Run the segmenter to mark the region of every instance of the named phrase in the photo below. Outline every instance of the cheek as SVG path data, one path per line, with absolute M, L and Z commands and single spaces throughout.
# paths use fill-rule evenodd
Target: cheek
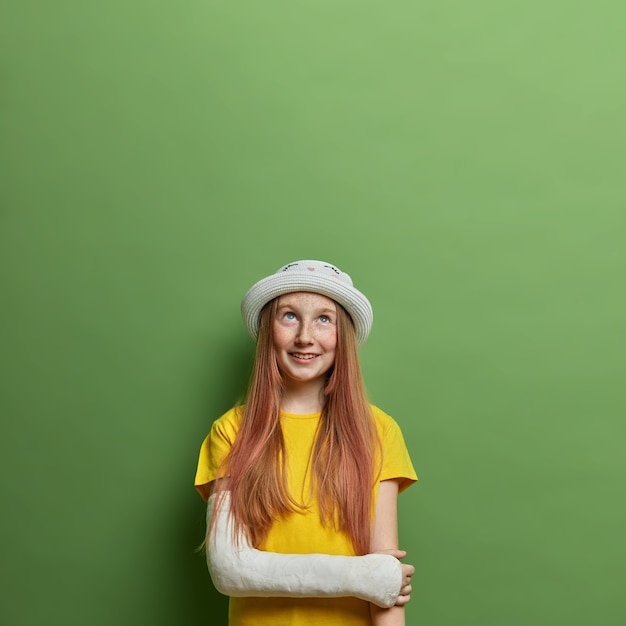
M 273 341 L 275 346 L 280 346 L 286 344 L 290 339 L 290 334 L 289 330 L 282 327 L 276 325 L 273 330 Z
M 327 351 L 332 351 L 336 349 L 337 343 L 337 334 L 334 328 L 333 331 L 324 336 L 321 340 L 322 345 L 324 346 Z

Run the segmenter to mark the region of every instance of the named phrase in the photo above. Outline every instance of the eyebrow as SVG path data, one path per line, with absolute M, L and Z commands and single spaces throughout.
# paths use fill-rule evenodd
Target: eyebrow
M 317 314 L 323 314 L 327 313 L 336 314 L 337 312 L 336 308 L 323 307 L 316 310 Z M 299 307 L 290 303 L 286 303 L 278 306 L 277 310 L 279 311 L 285 309 L 291 309 L 295 310 L 299 308 Z

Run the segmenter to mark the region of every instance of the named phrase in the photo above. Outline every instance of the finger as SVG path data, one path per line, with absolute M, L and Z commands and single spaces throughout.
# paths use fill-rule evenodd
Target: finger
M 400 560 L 406 557 L 406 551 L 398 549 L 393 549 L 395 550 L 389 550 L 388 553 L 389 554 Z
M 410 600 L 410 596 L 408 595 L 402 595 L 400 596 L 399 596 L 396 602 L 395 606 L 403 606 L 407 604 Z
M 410 584 L 406 584 L 401 588 L 400 593 L 399 595 L 403 596 L 407 596 L 411 595 L 412 591 L 412 587 Z
M 387 550 L 380 550 L 373 553 L 376 554 L 387 554 L 393 556 L 398 559 L 402 559 L 406 557 L 406 551 L 397 549 L 389 549 Z

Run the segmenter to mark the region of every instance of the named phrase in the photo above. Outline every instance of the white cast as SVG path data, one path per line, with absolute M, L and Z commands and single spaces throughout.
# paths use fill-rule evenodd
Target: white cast
M 207 546 L 207 561 L 213 584 L 219 592 L 232 597 L 355 597 L 371 602 L 379 607 L 388 608 L 396 604 L 402 581 L 401 562 L 389 554 L 370 554 L 362 556 L 342 556 L 319 554 L 285 554 L 262 551 L 251 547 L 243 534 L 235 540 L 230 512 L 230 492 L 222 492 L 220 506 L 216 506 L 217 493 L 209 498 L 207 512 L 207 525 L 215 517 Z

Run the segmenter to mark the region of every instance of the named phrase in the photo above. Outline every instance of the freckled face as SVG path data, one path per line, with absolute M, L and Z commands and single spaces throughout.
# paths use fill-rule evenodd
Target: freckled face
M 273 339 L 280 371 L 288 380 L 299 382 L 321 382 L 334 363 L 337 340 L 337 306 L 333 300 L 323 295 L 305 292 L 296 292 L 281 296 L 278 301 L 277 310 L 273 326 Z

